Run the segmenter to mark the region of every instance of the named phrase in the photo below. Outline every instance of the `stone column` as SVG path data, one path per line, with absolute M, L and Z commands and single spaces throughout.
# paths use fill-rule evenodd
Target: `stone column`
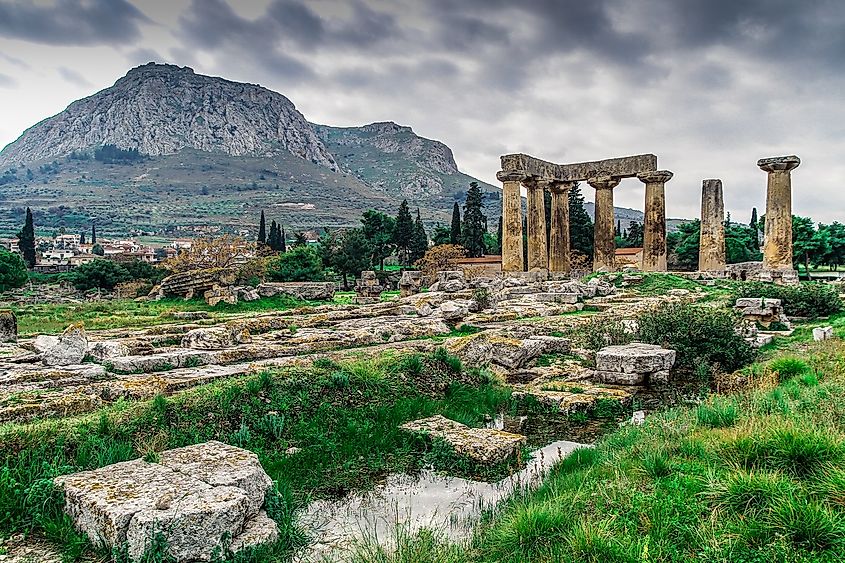
M 700 245 L 699 258 L 699 271 L 724 271 L 726 267 L 725 232 L 724 225 L 724 205 L 722 184 L 720 179 L 709 179 L 703 181 L 702 191 Z
M 644 210 L 643 243 L 644 244 L 642 270 L 648 272 L 667 272 L 666 218 L 665 203 L 665 182 L 669 181 L 674 175 L 669 171 L 663 170 L 642 173 L 637 176 L 645 185 L 645 203 Z
M 571 273 L 570 250 L 569 191 L 578 183 L 574 182 L 568 182 L 552 181 L 549 186 L 551 194 L 551 220 L 549 254 L 549 268 L 550 272 Z
M 800 164 L 800 159 L 795 155 L 765 158 L 758 161 L 757 165 L 764 171 L 768 173 L 767 190 L 767 201 L 765 223 L 764 270 L 793 270 L 792 206 L 791 185 L 791 171 Z
M 527 228 L 528 272 L 548 272 L 548 266 L 547 231 L 546 226 L 544 193 L 549 181 L 530 178 L 523 182 L 527 190 Z
M 519 272 L 524 271 L 523 242 L 522 211 L 521 194 L 520 190 L 521 182 L 527 179 L 527 175 L 521 172 L 501 171 L 497 175 L 498 179 L 503 182 L 502 205 L 502 273 Z
M 588 184 L 596 190 L 595 205 L 594 249 L 593 266 L 594 271 L 615 271 L 616 267 L 615 252 L 616 248 L 615 241 L 615 234 L 613 190 L 620 182 L 620 178 L 616 178 L 606 175 L 591 178 L 587 180 Z

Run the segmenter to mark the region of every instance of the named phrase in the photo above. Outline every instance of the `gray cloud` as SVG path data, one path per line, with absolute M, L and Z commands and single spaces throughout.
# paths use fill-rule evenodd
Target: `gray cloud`
M 83 88 L 91 88 L 94 86 L 80 74 L 72 69 L 65 67 L 59 67 L 58 70 L 59 75 L 67 82 L 76 86 Z
M 57 0 L 51 5 L 42 5 L 27 1 L 7 0 L 0 2 L 0 36 L 40 43 L 56 45 L 87 45 L 121 43 L 136 39 L 141 35 L 137 24 L 149 21 L 142 12 L 126 0 Z
M 0 88 L 11 88 L 16 87 L 17 83 L 15 79 L 11 77 L 4 74 L 0 73 Z

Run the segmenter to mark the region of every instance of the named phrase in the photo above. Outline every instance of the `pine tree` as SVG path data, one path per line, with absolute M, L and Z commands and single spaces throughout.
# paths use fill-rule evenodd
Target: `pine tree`
M 393 237 L 393 233 L 395 229 L 395 219 L 384 213 L 374 210 L 368 210 L 364 212 L 361 220 L 363 233 L 369 242 L 372 249 L 371 261 L 373 266 L 384 271 L 384 260 L 394 252 Z
M 411 263 L 415 262 L 423 257 L 428 249 L 428 237 L 426 231 L 422 222 L 419 209 L 417 209 L 415 222 L 414 225 L 414 234 L 411 249 Z
M 576 186 L 570 190 L 569 199 L 570 225 L 570 241 L 571 249 L 584 255 L 590 260 L 592 259 L 594 240 L 594 230 L 593 223 L 585 209 L 584 204 L 584 199 L 579 187 Z
M 92 222 L 91 245 L 92 243 L 92 245 L 97 243 L 96 231 L 96 227 L 94 222 Z
M 261 244 L 266 244 L 267 240 L 266 228 L 265 215 L 263 209 L 261 212 L 258 233 L 257 241 Z
M 407 200 L 403 200 L 400 206 L 396 219 L 393 235 L 393 243 L 396 247 L 399 253 L 401 262 L 407 266 L 409 263 L 409 255 L 411 246 L 414 236 L 414 227 L 412 218 L 408 207 Z
M 471 181 L 464 207 L 464 211 L 463 222 L 461 226 L 461 244 L 466 248 L 468 257 L 479 257 L 483 255 L 484 249 L 484 226 L 486 219 L 482 211 L 483 207 L 483 195 L 477 183 Z
M 503 224 L 503 220 L 501 214 L 498 219 L 497 236 L 497 252 L 500 256 L 502 252 Z
M 19 248 L 24 260 L 29 268 L 35 267 L 36 259 L 35 239 L 34 224 L 31 209 L 27 207 L 26 214 L 25 225 L 18 234 L 19 244 Z
M 451 225 L 450 243 L 454 245 L 460 244 L 461 238 L 461 218 L 459 205 L 456 201 L 453 206 Z

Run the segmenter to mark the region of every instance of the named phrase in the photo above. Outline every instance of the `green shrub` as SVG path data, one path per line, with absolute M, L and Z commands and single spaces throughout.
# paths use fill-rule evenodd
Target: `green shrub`
M 114 261 L 102 259 L 97 259 L 81 265 L 71 273 L 71 278 L 72 282 L 76 288 L 83 291 L 98 288 L 111 290 L 118 284 L 132 279 L 130 274 L 124 266 Z
M 735 291 L 734 298 L 772 298 L 782 300 L 784 311 L 789 316 L 811 317 L 828 316 L 843 310 L 843 303 L 836 289 L 830 285 L 817 282 L 804 282 L 796 286 L 790 286 L 756 282 L 748 282 L 739 285 Z
M 15 288 L 21 287 L 27 282 L 28 278 L 26 265 L 23 260 L 19 255 L 8 252 L 4 250 L 0 250 L 0 292 Z
M 306 246 L 299 246 L 272 258 L 267 261 L 267 275 L 271 280 L 284 282 L 307 281 L 323 281 L 325 277 L 325 272 L 321 258 L 315 250 Z
M 608 346 L 626 344 L 634 341 L 634 336 L 633 332 L 629 330 L 621 320 L 604 316 L 596 316 L 581 325 L 574 331 L 574 335 L 579 344 L 588 349 L 596 351 Z
M 717 367 L 726 372 L 732 372 L 752 362 L 756 356 L 756 351 L 740 336 L 736 334 L 737 316 L 732 312 L 699 305 L 683 304 L 665 304 L 640 316 L 638 336 L 642 342 L 659 345 L 677 351 L 676 367 L 690 371 L 702 364 L 712 368 Z
M 784 381 L 793 377 L 803 375 L 811 371 L 810 366 L 805 362 L 797 358 L 787 357 L 774 360 L 767 365 L 772 372 L 778 372 L 780 381 Z

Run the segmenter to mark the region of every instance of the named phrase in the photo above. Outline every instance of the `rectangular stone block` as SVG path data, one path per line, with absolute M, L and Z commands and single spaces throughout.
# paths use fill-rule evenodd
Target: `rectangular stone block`
M 624 385 L 640 385 L 644 383 L 646 379 L 646 374 L 642 373 L 626 373 L 614 371 L 596 371 L 596 381 L 607 384 Z
M 827 340 L 833 338 L 833 327 L 829 326 L 827 327 L 819 327 L 813 329 L 813 333 L 814 341 L 822 341 Z
M 441 439 L 450 444 L 458 454 L 463 455 L 482 463 L 494 463 L 503 461 L 516 454 L 526 444 L 526 438 L 520 435 L 493 429 L 483 428 L 472 428 L 439 415 L 410 422 L 400 426 L 403 430 L 424 434 L 432 437 Z
M 553 303 L 576 304 L 579 302 L 580 294 L 576 293 L 564 293 L 550 292 L 548 293 L 541 293 L 535 294 L 535 298 L 537 301 Z
M 567 181 L 584 181 L 591 177 L 601 174 L 605 174 L 617 177 L 634 177 L 639 173 L 657 170 L 657 157 L 652 154 L 647 154 L 570 164 L 556 164 L 521 153 L 501 156 L 502 171 L 523 171 L 530 175 Z

